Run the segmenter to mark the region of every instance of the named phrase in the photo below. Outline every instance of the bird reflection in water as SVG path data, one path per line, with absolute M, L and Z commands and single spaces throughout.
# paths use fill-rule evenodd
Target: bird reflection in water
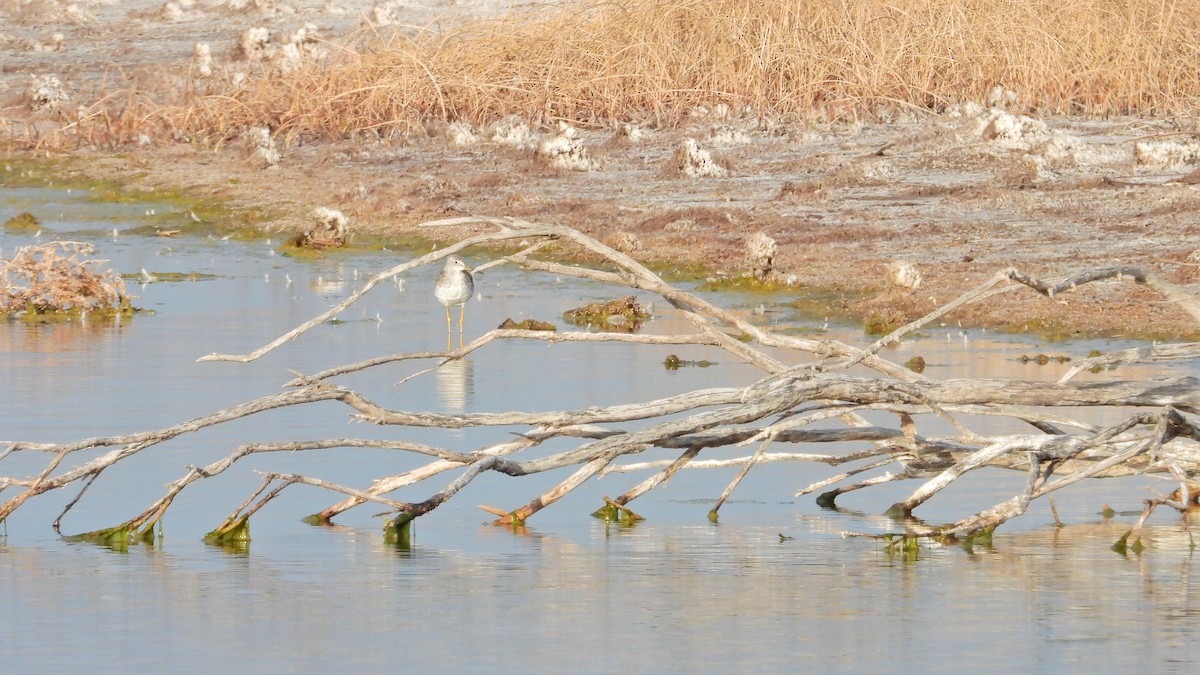
M 439 403 L 446 412 L 458 413 L 465 412 L 473 394 L 473 364 L 467 357 L 446 362 L 435 371 L 437 384 L 437 392 Z

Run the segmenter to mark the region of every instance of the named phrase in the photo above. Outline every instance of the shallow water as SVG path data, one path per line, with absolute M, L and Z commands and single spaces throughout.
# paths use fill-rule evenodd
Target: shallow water
M 619 473 L 589 483 L 533 518 L 524 533 L 492 528 L 477 503 L 514 509 L 564 478 L 567 471 L 518 479 L 486 474 L 418 524 L 411 550 L 384 545 L 371 505 L 345 513 L 334 527 L 308 527 L 299 519 L 339 500 L 314 488 L 292 487 L 253 518 L 250 549 L 232 553 L 200 541 L 261 482 L 254 470 L 298 472 L 357 487 L 424 462 L 395 452 L 345 449 L 253 457 L 184 491 L 168 513 L 161 543 L 120 552 L 55 536 L 49 525 L 79 488 L 38 496 L 0 526 L 0 670 L 296 671 L 606 671 L 963 670 L 1054 672 L 1091 665 L 1110 670 L 1191 671 L 1194 610 L 1188 531 L 1168 512 L 1154 515 L 1143 554 L 1121 557 L 1108 548 L 1136 517 L 1101 520 L 1100 505 L 1135 511 L 1157 481 L 1093 481 L 1056 494 L 1058 513 L 1069 526 L 1057 531 L 1045 503 L 1000 530 L 991 549 L 924 547 L 916 559 L 888 556 L 876 540 L 843 537 L 842 532 L 894 532 L 898 526 L 875 515 L 916 487 L 911 482 L 842 496 L 835 512 L 792 494 L 835 471 L 822 465 L 770 464 L 753 469 L 713 526 L 704 516 L 736 470 L 686 471 L 631 505 L 649 520 L 633 528 L 612 527 L 588 517 L 602 496 L 620 494 L 645 476 Z M 61 238 L 90 241 L 123 273 L 200 272 L 217 276 L 206 281 L 129 283 L 146 313 L 128 320 L 46 325 L 0 323 L 0 440 L 63 441 L 163 427 L 279 390 L 292 371 L 309 372 L 378 355 L 443 347 L 445 314 L 427 293 L 437 270 L 423 269 L 374 291 L 344 316 L 249 364 L 194 362 L 201 354 L 248 352 L 339 301 L 371 275 L 414 254 L 382 251 L 304 263 L 272 253 L 278 242 L 123 235 L 166 205 L 96 205 L 77 192 L 0 188 L 0 221 L 28 209 Z M 340 379 L 389 408 L 441 411 L 564 410 L 753 382 L 761 374 L 712 349 L 621 345 L 494 343 L 460 366 L 394 384 L 428 363 L 392 364 Z M 397 438 L 469 451 L 497 441 L 496 430 L 410 430 L 346 424 L 346 408 L 329 403 L 270 413 L 178 438 L 119 464 L 104 474 L 62 522 L 65 533 L 115 526 L 146 508 L 189 465 L 213 462 L 246 441 L 340 437 Z M 889 351 L 896 362 L 921 354 L 930 376 L 1057 378 L 1069 365 L 1020 364 L 1019 354 L 1085 353 L 1122 344 L 1042 344 L 1031 338 L 993 335 L 944 326 Z M 612 295 L 602 287 L 497 268 L 478 278 L 481 297 L 467 306 L 468 339 L 509 318 L 556 320 L 567 309 Z M 954 519 L 1007 498 L 1025 482 L 1019 473 L 980 472 L 938 495 L 917 514 L 932 522 Z M 23 452 L 0 462 L 0 475 L 25 477 L 45 467 L 46 457 Z M 453 478 L 448 476 L 391 495 L 409 501 L 423 499 Z M 663 369 L 665 354 L 719 362 L 710 368 Z M 660 302 L 650 332 L 687 330 Z M 852 328 L 830 327 L 831 336 L 857 344 L 870 342 Z M 796 317 L 770 306 L 760 320 L 790 326 Z M 35 239 L 0 232 L 3 254 Z M 1124 366 L 1121 377 L 1187 372 Z M 725 295 L 720 301 L 749 311 L 760 299 Z M 570 447 L 561 440 L 523 453 L 530 457 Z M 919 419 L 925 433 L 941 433 L 932 420 Z M 1004 424 L 989 421 L 980 431 L 1004 431 Z M 72 467 L 100 452 L 66 461 Z

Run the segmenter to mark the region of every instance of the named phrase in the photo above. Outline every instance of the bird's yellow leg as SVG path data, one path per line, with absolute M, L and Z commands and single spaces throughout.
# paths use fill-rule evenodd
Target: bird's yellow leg
M 465 313 L 465 303 L 460 306 L 460 349 L 464 348 L 463 347 L 463 324 Z
M 451 343 L 452 327 L 451 316 L 448 305 L 445 308 L 446 313 L 447 327 L 447 345 L 446 350 L 448 353 L 451 349 Z

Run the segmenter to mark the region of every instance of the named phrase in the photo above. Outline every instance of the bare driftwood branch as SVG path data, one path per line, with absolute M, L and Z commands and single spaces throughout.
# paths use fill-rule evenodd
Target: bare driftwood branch
M 1098 372 L 1101 368 L 1122 363 L 1128 364 L 1150 362 L 1159 362 L 1190 359 L 1200 356 L 1200 343 L 1186 343 L 1161 345 L 1157 344 L 1148 347 L 1130 348 L 1084 359 L 1075 364 L 1058 382 L 1063 383 L 1073 379 L 1082 372 L 1094 369 Z
M 1074 380 L 1083 371 L 1112 364 L 1196 358 L 1200 353 L 1197 343 L 1128 349 L 1080 361 L 1058 382 L 999 379 L 931 379 L 879 357 L 880 349 L 971 302 L 1026 289 L 1051 297 L 1103 280 L 1132 281 L 1151 289 L 1200 321 L 1200 304 L 1186 291 L 1139 267 L 1112 267 L 1082 272 L 1051 283 L 1008 268 L 951 302 L 861 349 L 837 341 L 779 334 L 669 284 L 632 258 L 570 228 L 506 218 L 464 217 L 426 223 L 427 227 L 486 227 L 490 230 L 380 272 L 335 306 L 245 355 L 211 354 L 199 360 L 253 361 L 351 306 L 383 281 L 466 248 L 522 240 L 524 249 L 479 266 L 476 273 L 500 263 L 657 294 L 693 326 L 688 335 L 492 330 L 456 351 L 391 354 L 294 377 L 286 390 L 165 428 L 120 436 L 99 436 L 68 443 L 0 442 L 0 466 L 15 453 L 46 453 L 46 466 L 34 477 L 0 477 L 0 490 L 21 490 L 0 505 L 1 521 L 34 496 L 78 482 L 82 487 L 64 515 L 107 468 L 176 437 L 278 408 L 339 401 L 352 420 L 395 428 L 395 440 L 336 438 L 245 443 L 205 466 L 191 466 L 144 512 L 123 524 L 121 532 L 149 531 L 188 485 L 220 477 L 249 455 L 369 447 L 424 456 L 431 461 L 398 475 L 379 477 L 361 488 L 285 471 L 265 473 L 263 483 L 214 534 L 244 537 L 249 517 L 291 484 L 309 485 L 345 497 L 311 517 L 323 522 L 366 502 L 383 503 L 409 521 L 439 507 L 489 470 L 515 477 L 572 468 L 570 475 L 548 491 L 518 505 L 484 506 L 502 525 L 517 526 L 594 477 L 653 471 L 614 499 L 605 499 L 609 512 L 636 519 L 627 505 L 684 470 L 738 470 L 709 513 L 713 519 L 749 470 L 790 460 L 846 467 L 840 473 L 798 489 L 797 496 L 824 490 L 817 502 L 832 506 L 839 495 L 894 481 L 919 480 L 921 485 L 889 511 L 904 518 L 961 477 L 984 466 L 1023 472 L 1029 478 L 1022 493 L 946 527 L 921 529 L 927 535 L 970 537 L 1024 513 L 1031 502 L 1082 479 L 1161 473 L 1180 487 L 1179 498 L 1154 501 L 1182 506 L 1191 500 L 1200 470 L 1200 428 L 1188 417 L 1200 411 L 1200 378 Z M 340 376 L 403 361 L 432 360 L 431 366 L 399 381 L 398 387 L 474 353 L 483 359 L 497 340 L 536 340 L 548 342 L 623 342 L 650 345 L 699 345 L 722 351 L 763 371 L 763 378 L 747 387 L 717 387 L 655 399 L 578 410 L 470 411 L 455 414 L 389 408 L 335 381 Z M 468 427 L 494 429 L 496 438 L 472 451 L 454 450 L 403 440 L 407 428 L 459 429 Z M 385 495 L 449 471 L 458 474 L 420 502 L 395 501 Z M 979 431 L 978 417 L 999 417 L 1023 422 L 1028 433 L 1000 435 Z M 598 269 L 531 258 L 552 248 L 601 262 Z M 1085 409 L 1121 409 L 1124 421 L 1102 428 L 1078 416 Z M 64 470 L 64 463 L 81 451 L 108 450 Z M 895 425 L 867 423 L 866 412 L 894 415 Z M 576 439 L 554 452 L 534 450 L 551 439 Z M 941 438 L 920 431 L 933 420 L 951 431 Z M 865 366 L 872 375 L 848 375 L 853 365 Z M 732 457 L 728 451 L 754 444 L 755 450 Z M 822 427 L 837 419 L 845 428 Z

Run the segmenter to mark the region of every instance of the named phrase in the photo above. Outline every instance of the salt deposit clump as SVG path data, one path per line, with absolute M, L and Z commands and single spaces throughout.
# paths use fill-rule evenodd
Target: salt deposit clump
M 259 60 L 267 56 L 268 50 L 267 46 L 270 39 L 270 30 L 264 27 L 252 27 L 242 32 L 239 36 L 234 52 L 234 58 L 238 60 L 249 61 Z
M 323 51 L 315 49 L 321 41 L 318 29 L 312 22 L 307 22 L 288 36 L 287 43 L 296 45 L 300 47 L 311 55 L 320 55 Z
M 947 117 L 956 118 L 966 118 L 970 119 L 979 117 L 984 114 L 985 108 L 977 102 L 970 101 L 953 104 L 946 109 L 945 113 Z
M 247 13 L 256 13 L 269 18 L 294 15 L 297 10 L 289 4 L 282 3 L 277 0 L 226 0 L 225 7 L 233 11 Z
M 875 183 L 885 183 L 893 179 L 896 174 L 896 169 L 890 161 L 882 158 L 869 158 L 853 165 L 855 170 L 861 178 L 864 184 Z
M 196 74 L 200 77 L 205 78 L 211 77 L 213 73 L 213 62 L 210 45 L 205 42 L 199 42 L 194 45 L 193 52 L 193 63 L 195 67 Z
M 252 127 L 243 134 L 244 141 L 247 147 L 252 152 L 252 157 L 260 161 L 264 168 L 274 166 L 281 160 L 281 154 L 277 149 L 269 129 L 265 127 Z
M 790 143 L 803 144 L 814 144 L 819 142 L 823 139 L 820 134 L 810 130 L 805 129 L 796 131 L 788 132 L 787 139 Z
M 338 210 L 325 207 L 316 207 L 314 210 L 314 215 L 318 222 L 327 225 L 340 229 L 344 229 L 348 224 L 348 219 L 343 213 Z
M 68 101 L 70 97 L 66 88 L 57 76 L 49 75 L 31 76 L 28 92 L 28 100 L 33 111 L 48 110 L 55 110 L 62 104 Z
M 732 126 L 725 125 L 714 128 L 711 132 L 708 139 L 711 144 L 718 147 L 726 147 L 747 144 L 751 142 L 751 137 L 742 130 Z
M 242 32 L 234 49 L 234 59 L 244 61 L 267 61 L 282 73 L 289 73 L 301 68 L 306 61 L 325 58 L 328 52 L 321 43 L 316 26 L 307 23 L 286 37 L 282 44 L 272 44 L 270 31 L 263 27 L 254 27 Z
M 1193 138 L 1177 140 L 1145 141 L 1135 143 L 1134 150 L 1136 162 L 1142 165 L 1173 166 L 1200 162 L 1200 140 Z
M 1107 164 L 1124 164 L 1130 161 L 1130 151 L 1115 144 L 1089 142 L 1061 130 L 1053 129 L 1043 120 L 1023 115 L 1015 115 L 996 108 L 984 108 L 975 102 L 965 102 L 948 107 L 945 113 L 947 117 L 967 120 L 967 127 L 979 137 L 997 147 L 1010 150 L 1021 150 L 1035 153 L 1044 159 L 1035 173 L 1042 178 L 1050 177 L 1046 172 L 1047 167 L 1080 166 L 1091 166 Z
M 676 151 L 673 160 L 680 175 L 693 178 L 724 177 L 728 175 L 728 169 L 720 163 L 715 160 L 710 152 L 701 148 L 696 140 L 692 138 L 686 138 Z
M 542 142 L 538 148 L 538 154 L 547 159 L 552 166 L 572 171 L 590 171 L 598 167 L 598 163 L 590 155 L 577 135 L 577 130 L 569 125 L 561 123 L 558 135 Z
M 520 149 L 525 149 L 533 147 L 536 141 L 532 132 L 526 122 L 518 116 L 514 115 L 505 118 L 495 125 L 490 141 L 503 145 Z
M 731 109 L 729 105 L 725 103 L 718 103 L 710 109 L 703 106 L 698 106 L 690 111 L 690 117 L 701 119 L 705 118 L 717 120 L 724 120 L 729 118 L 731 114 Z
M 1039 149 L 1040 154 L 1053 166 L 1087 166 L 1110 165 L 1127 165 L 1131 160 L 1131 154 L 1126 144 L 1086 142 L 1076 137 L 1054 130 L 1052 139 Z
M 1013 115 L 1000 110 L 993 110 L 978 120 L 981 137 L 1005 148 L 1027 150 L 1038 144 L 1046 142 L 1051 138 L 1050 130 L 1044 121 L 1023 115 Z
M 313 212 L 313 220 L 304 228 L 300 234 L 291 240 L 292 245 L 304 248 L 320 248 L 342 247 L 349 243 L 349 219 L 340 211 L 325 207 L 316 207 Z
M 607 243 L 615 249 L 626 254 L 636 254 L 642 252 L 644 248 L 643 244 L 637 236 L 625 230 L 621 230 L 609 237 Z
M 188 13 L 194 6 L 196 0 L 173 0 L 165 3 L 159 10 L 158 15 L 164 20 L 170 22 L 181 22 L 193 17 Z
M 910 290 L 916 290 L 921 284 L 923 280 L 921 273 L 911 262 L 903 260 L 895 260 L 887 265 L 887 275 L 889 282 L 898 287 Z
M 999 108 L 1005 108 L 1014 105 L 1018 102 L 1019 96 L 1016 92 L 997 84 L 990 89 L 984 101 L 988 107 Z
M 65 46 L 66 41 L 63 33 L 55 33 L 45 42 L 33 44 L 33 51 L 38 52 L 44 52 L 61 51 Z
M 453 122 L 447 128 L 446 135 L 452 145 L 459 146 L 464 146 L 473 145 L 479 143 L 481 139 L 475 132 L 474 128 L 470 124 L 462 122 Z
M 396 18 L 397 11 L 413 7 L 412 3 L 407 0 L 386 0 L 382 2 L 376 2 L 372 7 L 369 14 L 368 22 L 375 27 L 384 27 L 396 24 L 403 22 Z
M 623 123 L 616 128 L 611 142 L 626 142 L 634 144 L 644 142 L 650 138 L 651 134 L 638 125 L 631 123 Z
M 765 233 L 760 231 L 749 236 L 744 242 L 748 259 L 753 267 L 754 275 L 760 279 L 764 279 L 773 271 L 773 263 L 778 251 L 777 241 Z
M 1054 132 L 1052 139 L 1041 148 L 1041 154 L 1047 161 L 1057 164 L 1077 162 L 1080 156 L 1084 154 L 1085 144 L 1078 139 Z
M 303 66 L 305 61 L 325 58 L 327 51 L 321 45 L 316 27 L 310 23 L 306 24 L 289 35 L 286 42 L 276 51 L 270 54 L 273 64 L 283 73 L 293 72 Z

